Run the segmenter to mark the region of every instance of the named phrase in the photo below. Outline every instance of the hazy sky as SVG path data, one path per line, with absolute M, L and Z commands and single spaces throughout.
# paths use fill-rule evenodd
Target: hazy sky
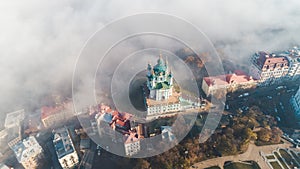
M 283 49 L 300 42 L 299 32 L 300 28 L 300 0 L 250 0 L 246 1 L 236 0 L 206 0 L 184 1 L 173 0 L 169 1 L 155 0 L 114 1 L 110 0 L 91 0 L 87 1 L 73 0 L 53 0 L 49 1 L 33 0 L 20 1 L 12 0 L 2 0 L 0 4 L 0 76 L 1 80 L 0 87 L 0 112 L 4 113 L 21 108 L 23 104 L 33 103 L 39 103 L 39 97 L 44 94 L 50 93 L 59 88 L 70 89 L 72 73 L 76 57 L 86 40 L 97 30 L 109 22 L 124 16 L 145 12 L 161 12 L 179 16 L 188 20 L 204 31 L 214 44 L 221 45 L 229 56 L 236 59 L 243 60 L 256 50 L 268 50 Z

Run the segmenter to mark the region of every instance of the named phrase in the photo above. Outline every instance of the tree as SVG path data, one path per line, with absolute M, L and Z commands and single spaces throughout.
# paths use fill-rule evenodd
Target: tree
M 188 56 L 185 60 L 186 63 L 190 63 L 194 62 L 195 59 L 194 56 Z
M 150 164 L 147 160 L 143 159 L 138 159 L 137 162 L 136 167 L 135 165 L 134 169 L 150 169 L 150 167 L 151 169 Z
M 270 142 L 273 143 L 280 143 L 281 137 L 283 133 L 278 127 L 273 127 L 272 130 L 272 135 L 270 139 Z
M 269 142 L 271 138 L 272 134 L 271 130 L 264 128 L 262 128 L 257 134 L 258 140 L 264 142 Z
M 257 134 L 253 132 L 250 128 L 246 128 L 248 129 L 245 129 L 246 139 L 249 140 L 256 140 L 257 138 Z

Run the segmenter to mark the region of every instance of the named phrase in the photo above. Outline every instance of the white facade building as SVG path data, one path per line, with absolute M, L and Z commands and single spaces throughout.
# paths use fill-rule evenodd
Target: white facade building
M 132 131 L 129 135 L 125 135 L 125 143 L 124 141 L 125 155 L 127 156 L 131 156 L 136 154 L 141 150 L 140 143 L 140 139 L 138 134 L 133 132 L 132 134 Z
M 36 137 L 31 136 L 27 138 L 13 146 L 10 148 L 13 150 L 18 161 L 18 162 L 22 164 L 24 168 L 29 169 L 36 168 L 38 164 L 38 160 L 43 154 L 43 150 L 35 138 Z
M 54 137 L 53 142 L 58 159 L 59 162 L 62 168 L 65 169 L 75 168 L 78 164 L 79 162 L 79 158 L 76 151 L 71 138 L 69 132 L 67 128 L 62 128 L 55 131 L 54 132 Z
M 264 86 L 277 83 L 284 79 L 288 77 L 289 69 L 289 62 L 286 56 L 277 56 L 274 54 L 269 54 L 265 52 L 259 52 L 254 54 L 251 58 L 250 74 L 254 79 L 258 79 L 258 85 Z
M 168 65 L 165 63 L 164 62 L 161 56 L 160 57 L 157 62 L 157 63 L 152 69 L 152 67 L 149 63 L 147 70 L 148 70 L 147 75 L 147 86 L 150 92 L 149 97 L 150 99 L 154 99 L 160 101 L 169 99 L 170 96 L 172 96 L 173 82 L 173 77 L 171 71 L 168 74 Z
M 290 101 L 294 110 L 294 111 L 296 115 L 296 116 L 300 118 L 300 85 L 299 88 L 296 94 L 293 96 L 292 97 Z
M 147 72 L 147 84 L 145 88 L 144 87 L 145 97 L 145 102 L 147 109 L 147 115 L 158 115 L 163 113 L 174 112 L 181 110 L 180 99 L 179 101 L 180 93 L 178 93 L 174 90 L 173 77 L 172 73 L 168 69 L 168 64 L 162 59 L 162 55 L 157 61 L 157 64 L 153 67 L 149 64 L 148 63 Z
M 276 54 L 280 56 L 284 56 L 288 59 L 290 64 L 289 68 L 289 72 L 288 73 L 289 79 L 295 80 L 300 79 L 300 48 L 296 47 L 298 46 L 293 47 L 293 48 L 283 52 L 277 52 Z
M 147 110 L 147 114 L 150 115 L 154 115 L 162 113 L 173 112 L 175 112 L 181 110 L 181 105 L 178 101 L 178 103 L 171 104 L 165 103 L 167 104 L 161 104 L 148 106 Z

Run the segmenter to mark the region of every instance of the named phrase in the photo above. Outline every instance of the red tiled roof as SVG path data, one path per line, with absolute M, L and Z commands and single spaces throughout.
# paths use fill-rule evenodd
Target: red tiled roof
M 283 56 L 275 56 L 275 57 L 265 52 L 259 52 L 259 56 L 257 60 L 256 59 L 256 63 L 261 69 L 265 66 L 274 66 L 274 67 L 278 65 L 284 64 L 288 65 L 288 59 L 287 59 Z
M 59 106 L 61 107 L 53 107 L 43 106 L 41 109 L 41 119 L 43 119 L 51 115 L 58 113 L 62 110 L 63 107 Z
M 239 74 L 233 73 L 235 74 L 229 74 L 217 76 L 208 77 L 204 77 L 203 79 L 206 83 L 208 86 L 217 85 L 227 85 L 231 83 L 241 84 L 242 83 L 248 82 L 252 80 L 251 77 L 245 74 L 241 71 L 234 71 L 238 73 Z
M 126 144 L 134 142 L 141 140 L 140 139 L 137 133 L 135 132 L 130 132 L 130 134 L 126 136 L 125 137 L 125 144 Z
M 64 104 L 55 107 L 51 106 L 43 106 L 41 109 L 41 119 L 44 119 L 50 116 L 51 115 L 55 115 L 53 114 L 59 113 L 64 110 L 71 111 L 72 111 L 72 102 L 68 102 L 66 103 L 62 103 Z
M 215 85 L 227 85 L 228 83 L 226 81 L 226 76 L 224 75 L 220 75 L 220 76 L 204 77 L 203 79 L 206 83 L 208 86 Z
M 116 121 L 116 125 L 117 124 L 120 126 L 125 126 L 126 123 L 124 121 L 117 119 Z

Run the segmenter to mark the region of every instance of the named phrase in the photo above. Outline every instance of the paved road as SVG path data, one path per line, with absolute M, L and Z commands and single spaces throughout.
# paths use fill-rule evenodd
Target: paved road
M 263 152 L 264 154 L 268 154 L 272 153 L 272 151 L 278 148 L 288 148 L 292 146 L 292 144 L 286 141 L 285 140 L 283 144 L 272 145 L 264 146 L 257 146 L 251 142 L 246 152 L 242 154 L 231 156 L 227 156 L 216 158 L 211 159 L 207 160 L 194 164 L 195 168 L 201 169 L 213 166 L 221 166 L 221 168 L 223 168 L 224 162 L 227 161 L 236 161 L 234 162 L 241 161 L 252 160 L 257 162 L 261 168 L 266 169 L 270 168 L 269 167 L 260 154 L 260 152 Z M 190 169 L 195 169 L 191 167 L 190 167 Z

